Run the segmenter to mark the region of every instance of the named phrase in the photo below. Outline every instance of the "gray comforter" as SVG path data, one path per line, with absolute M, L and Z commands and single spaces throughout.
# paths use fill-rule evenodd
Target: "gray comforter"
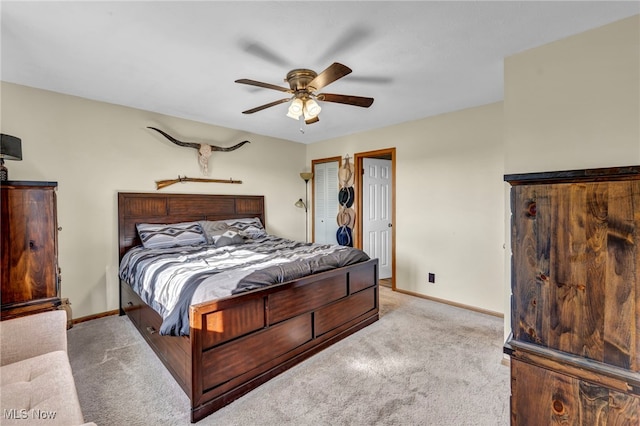
M 120 278 L 128 283 L 142 299 L 162 316 L 163 323 L 159 333 L 165 335 L 189 335 L 189 321 L 188 314 L 190 305 L 223 298 L 316 273 L 369 260 L 368 256 L 360 250 L 345 246 L 301 243 L 269 235 L 262 239 L 242 244 L 220 247 L 208 245 L 155 249 L 133 248 L 125 254 L 120 265 Z

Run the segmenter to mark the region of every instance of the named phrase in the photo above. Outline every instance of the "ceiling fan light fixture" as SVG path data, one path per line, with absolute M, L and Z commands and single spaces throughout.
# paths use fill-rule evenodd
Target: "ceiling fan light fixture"
M 350 68 L 337 62 L 335 62 L 319 74 L 312 70 L 306 69 L 293 69 L 287 75 L 285 81 L 289 84 L 289 88 L 284 87 L 249 79 L 239 79 L 234 82 L 288 93 L 289 97 L 265 104 L 242 112 L 244 114 L 251 114 L 283 103 L 290 102 L 286 116 L 299 121 L 303 115 L 306 124 L 319 122 L 318 114 L 322 111 L 318 101 L 344 104 L 367 108 L 373 103 L 374 99 L 365 97 L 339 94 L 316 94 L 316 92 L 335 81 L 340 79 L 352 72 Z
M 303 102 L 300 98 L 295 98 L 291 103 L 289 107 L 288 112 L 286 115 L 291 118 L 298 120 L 300 116 L 303 112 Z
M 307 99 L 304 105 L 304 111 L 305 119 L 313 118 L 317 116 L 318 116 L 321 111 L 321 107 L 319 105 L 315 100 L 311 99 Z
M 303 111 L 303 103 L 301 99 L 297 98 L 295 98 L 291 103 L 288 109 L 287 116 L 293 119 L 298 120 L 301 115 L 302 115 Z

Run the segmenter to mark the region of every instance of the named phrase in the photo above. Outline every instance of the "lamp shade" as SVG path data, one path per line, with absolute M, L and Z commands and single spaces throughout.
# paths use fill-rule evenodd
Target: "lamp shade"
M 21 139 L 14 136 L 9 135 L 5 134 L 0 134 L 0 158 L 12 160 L 22 160 Z
M 295 207 L 301 208 L 305 208 L 306 210 L 306 206 L 303 200 L 301 199 L 300 199 L 294 203 Z
M 300 176 L 304 181 L 305 179 L 305 182 L 309 180 L 313 177 L 313 173 L 309 172 L 302 172 L 301 174 L 300 172 Z
M 317 116 L 321 111 L 321 108 L 316 101 L 312 99 L 307 99 L 304 105 L 305 109 L 305 118 L 313 118 Z
M 303 110 L 303 103 L 301 99 L 297 98 L 291 102 L 291 103 L 288 109 L 287 117 L 288 116 L 289 117 L 297 120 L 302 114 Z

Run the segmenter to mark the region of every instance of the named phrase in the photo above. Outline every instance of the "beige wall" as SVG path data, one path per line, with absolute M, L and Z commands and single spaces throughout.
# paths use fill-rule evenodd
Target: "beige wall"
M 70 298 L 75 318 L 118 309 L 117 191 L 155 192 L 155 180 L 174 178 L 178 176 L 204 177 L 199 169 L 195 150 L 176 146 L 145 126 L 156 126 L 183 140 L 206 141 L 223 146 L 229 146 L 246 139 L 252 141 L 238 150 L 227 153 L 213 153 L 209 163 L 209 178 L 242 180 L 244 184 L 192 183 L 177 184 L 161 190 L 165 192 L 231 193 L 265 195 L 267 230 L 275 234 L 304 240 L 304 212 L 293 205 L 297 199 L 304 196 L 304 183 L 298 176 L 305 166 L 305 145 L 138 110 L 6 83 L 1 84 L 1 132 L 22 138 L 23 161 L 7 161 L 10 179 L 58 181 L 58 220 L 63 229 L 59 236 L 59 261 L 62 272 L 62 296 Z
M 505 173 L 516 173 L 616 166 L 640 164 L 640 16 L 632 17 L 506 58 L 505 63 Z
M 503 170 L 502 102 L 441 115 L 369 132 L 356 134 L 310 145 L 307 151 L 307 161 L 334 156 L 342 156 L 385 148 L 396 147 L 396 220 L 394 224 L 396 235 L 396 286 L 400 289 L 502 313 L 504 288 L 503 268 L 504 250 L 503 214 L 504 204 L 502 176 Z M 427 283 L 428 272 L 436 273 L 436 284 Z

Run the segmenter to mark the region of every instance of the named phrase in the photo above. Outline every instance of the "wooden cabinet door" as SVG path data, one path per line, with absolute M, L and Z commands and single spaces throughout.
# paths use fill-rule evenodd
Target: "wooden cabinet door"
M 1 209 L 2 253 L 1 288 L 3 319 L 7 314 L 6 310 L 20 306 L 33 305 L 40 303 L 59 303 L 59 295 L 57 257 L 57 236 L 55 187 L 3 187 L 1 193 Z
M 512 327 L 514 339 L 547 347 L 636 372 L 640 371 L 640 180 L 513 186 L 512 191 L 513 268 L 512 291 Z

